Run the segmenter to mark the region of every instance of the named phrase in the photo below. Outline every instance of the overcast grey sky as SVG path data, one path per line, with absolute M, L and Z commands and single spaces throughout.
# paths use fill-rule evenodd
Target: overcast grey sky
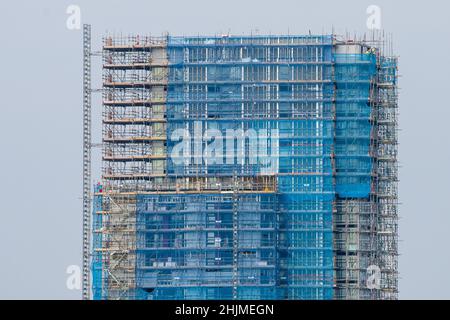
M 2 229 L 0 235 L 0 298 L 79 299 L 80 291 L 66 289 L 66 266 L 81 263 L 81 226 L 82 60 L 81 31 L 66 29 L 67 5 L 74 4 L 81 6 L 82 23 L 92 23 L 94 51 L 100 49 L 100 38 L 104 32 L 159 34 L 167 31 L 172 34 L 185 35 L 230 33 L 239 34 L 254 32 L 265 33 L 318 33 L 336 31 L 362 34 L 366 31 L 366 8 L 373 3 L 381 8 L 382 28 L 393 34 L 396 53 L 400 56 L 401 89 L 400 102 L 400 216 L 400 299 L 450 298 L 450 196 L 449 192 L 450 164 L 449 134 L 450 110 L 448 105 L 450 68 L 450 6 L 448 1 L 352 1 L 228 0 L 88 1 L 66 0 L 26 1 L 0 1 L 1 68 L 0 75 L 1 109 L 0 142 L 0 209 Z M 99 142 L 100 117 L 100 99 L 94 98 L 96 138 Z M 94 63 L 95 87 L 99 87 L 100 64 Z

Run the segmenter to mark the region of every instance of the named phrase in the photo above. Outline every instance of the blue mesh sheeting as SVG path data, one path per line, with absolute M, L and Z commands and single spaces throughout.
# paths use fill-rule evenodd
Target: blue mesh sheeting
M 94 191 L 96 194 L 93 199 L 93 222 L 92 226 L 93 230 L 93 247 L 91 268 L 92 272 L 92 291 L 94 300 L 100 300 L 105 298 L 106 294 L 103 289 L 103 273 L 104 271 L 102 267 L 102 253 L 95 249 L 102 249 L 102 235 L 99 231 L 102 227 L 102 213 L 101 215 L 103 197 L 99 193 L 102 189 L 102 185 L 96 184 L 98 185 L 94 185 Z
M 191 195 L 173 194 L 171 195 L 140 195 L 137 199 L 137 286 L 147 292 L 147 299 L 233 299 L 233 284 L 236 280 L 237 292 L 236 299 L 274 299 L 278 297 L 276 289 L 276 260 L 277 196 L 273 194 L 262 194 L 240 195 L 235 199 L 232 194 L 195 194 Z M 233 205 L 238 212 L 237 221 L 238 225 L 236 244 L 233 239 Z M 237 270 L 234 269 L 234 253 L 237 260 Z
M 336 194 L 342 198 L 367 198 L 371 191 L 371 176 L 373 161 L 369 148 L 372 136 L 371 109 L 369 98 L 371 82 L 376 72 L 376 57 L 373 53 L 366 54 L 335 54 L 336 100 L 336 143 L 335 147 L 336 169 Z
M 242 298 L 319 299 L 331 299 L 333 283 L 332 238 L 332 204 L 334 197 L 331 156 L 333 139 L 333 124 L 332 41 L 331 36 L 275 37 L 252 37 L 169 38 L 169 79 L 167 105 L 167 134 L 169 138 L 175 129 L 187 128 L 191 137 L 196 127 L 217 129 L 224 135 L 226 129 L 276 129 L 279 133 L 275 171 L 270 173 L 278 175 L 278 196 L 280 200 L 280 223 L 277 274 L 278 290 L 259 291 L 254 289 L 241 289 Z M 264 161 L 248 164 L 251 149 L 246 155 L 244 163 L 236 162 L 229 165 L 224 158 L 220 165 L 200 163 L 176 164 L 169 158 L 168 165 L 168 175 L 187 176 L 191 175 L 228 176 L 233 173 L 239 176 L 254 176 L 262 172 Z M 202 298 L 220 298 L 232 294 L 225 290 L 211 291 L 211 296 L 202 288 L 194 288 Z M 168 151 L 170 156 L 175 144 L 168 139 Z M 273 153 L 266 160 L 273 160 Z M 258 230 L 259 237 L 264 232 Z M 194 142 L 189 146 L 194 149 Z M 161 294 L 155 298 L 166 296 Z

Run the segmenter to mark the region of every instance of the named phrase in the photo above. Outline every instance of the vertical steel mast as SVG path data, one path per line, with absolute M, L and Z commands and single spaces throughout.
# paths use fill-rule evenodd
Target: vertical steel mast
M 91 127 L 91 26 L 85 23 L 83 26 L 83 258 L 82 281 L 82 299 L 86 300 L 90 299 L 90 249 L 91 201 Z

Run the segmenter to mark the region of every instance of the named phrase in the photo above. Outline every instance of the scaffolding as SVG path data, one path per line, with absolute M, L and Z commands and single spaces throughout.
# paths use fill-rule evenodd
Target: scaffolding
M 379 58 L 377 83 L 375 88 L 376 98 L 374 103 L 377 114 L 377 146 L 376 162 L 377 166 L 376 195 L 378 205 L 377 226 L 378 233 L 377 238 L 378 262 L 381 269 L 381 286 L 380 299 L 397 299 L 398 295 L 398 163 L 397 159 L 398 129 L 398 92 L 397 81 L 398 77 L 397 58 L 391 55 L 386 57 L 382 56 Z
M 398 289 L 397 253 L 398 255 L 397 232 L 397 143 L 397 98 L 396 94 L 397 78 L 397 59 L 392 57 L 384 57 L 384 40 L 376 42 L 377 48 L 365 43 L 344 42 L 337 45 L 337 52 L 348 51 L 344 54 L 336 53 L 336 128 L 335 144 L 336 174 L 336 213 L 333 218 L 336 280 L 335 299 L 396 299 Z M 373 266 L 379 271 L 377 282 L 371 285 L 367 283 L 374 277 Z
M 86 300 L 90 299 L 90 262 L 91 240 L 91 167 L 91 108 L 91 29 L 90 25 L 83 25 L 83 227 L 82 225 L 83 239 L 82 254 L 83 258 L 82 265 L 82 299 Z
M 103 42 L 103 168 L 101 184 L 95 186 L 93 229 L 93 299 L 396 299 L 397 284 L 396 60 L 383 55 L 365 42 L 343 43 L 333 35 L 311 36 L 194 37 L 120 37 L 106 36 Z M 230 131 L 245 137 L 241 144 L 224 145 L 224 154 L 209 154 L 210 129 L 218 136 L 228 138 Z M 381 287 L 374 289 L 366 286 L 372 264 L 381 268 Z M 183 147 L 194 154 L 177 153 L 180 143 L 173 135 L 183 129 L 187 138 L 202 136 L 199 141 L 189 140 Z M 258 143 L 254 146 L 248 132 L 258 133 Z M 261 157 L 251 162 L 254 154 Z

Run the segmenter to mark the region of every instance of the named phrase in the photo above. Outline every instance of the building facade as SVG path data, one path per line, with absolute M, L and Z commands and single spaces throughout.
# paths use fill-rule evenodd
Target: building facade
M 381 41 L 343 41 L 332 35 L 308 36 L 134 37 L 105 37 L 103 45 L 103 169 L 101 181 L 95 188 L 93 217 L 92 290 L 94 299 L 397 299 L 397 59 L 385 51 Z

